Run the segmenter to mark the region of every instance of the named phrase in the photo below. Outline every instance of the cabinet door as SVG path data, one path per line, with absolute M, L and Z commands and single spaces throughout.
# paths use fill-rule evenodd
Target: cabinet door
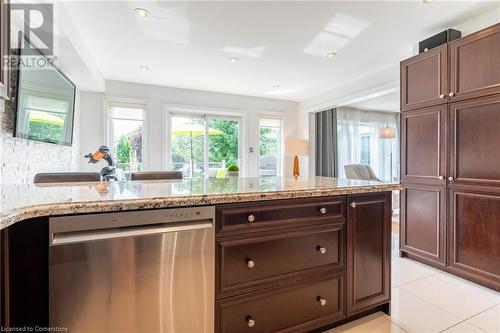
M 401 192 L 401 212 L 400 249 L 403 251 L 440 265 L 445 265 L 446 261 L 446 186 L 413 185 L 405 184 L 404 188 Z
M 0 0 L 0 97 L 9 97 L 9 80 L 8 69 L 4 67 L 4 57 L 9 54 L 10 40 L 10 28 L 9 30 L 10 22 L 10 15 L 9 4 L 4 0 Z
M 450 240 L 449 255 L 449 263 L 450 269 L 457 274 L 494 289 L 500 291 L 500 188 L 495 188 L 460 186 L 453 186 L 450 191 L 450 203 L 449 236 Z
M 500 186 L 500 95 L 450 104 L 450 177 L 451 184 L 489 185 Z
M 445 104 L 448 100 L 447 91 L 448 93 L 448 84 L 447 80 L 448 76 L 447 59 L 447 44 L 441 46 L 403 61 L 400 68 L 401 72 L 401 110 L 407 110 L 441 104 Z
M 445 104 L 441 106 L 431 107 L 415 111 L 403 112 L 401 116 L 402 146 L 401 147 L 402 152 L 401 169 L 401 181 L 420 182 L 435 185 L 444 185 L 446 173 L 446 151 L 447 147 L 445 134 L 446 128 L 447 109 Z
M 351 315 L 388 302 L 390 298 L 390 276 L 391 220 L 391 193 L 384 193 L 353 195 L 349 196 L 347 239 L 347 314 Z
M 500 93 L 500 67 L 498 64 L 500 57 L 500 24 L 491 27 L 457 40 L 450 43 L 450 91 L 453 95 L 451 101 L 480 97 L 491 94 Z

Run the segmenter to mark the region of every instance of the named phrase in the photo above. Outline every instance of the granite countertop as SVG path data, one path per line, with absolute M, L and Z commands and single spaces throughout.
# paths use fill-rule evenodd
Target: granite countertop
M 109 183 L 83 183 L 39 185 L 27 184 L 0 186 L 0 230 L 20 221 L 35 217 L 96 212 L 105 212 L 214 204 L 281 199 L 327 196 L 360 193 L 390 191 L 401 189 L 398 183 L 384 183 L 368 181 L 317 177 L 311 179 L 301 178 L 290 178 L 266 177 L 259 178 L 189 179 L 170 181 L 132 181 Z

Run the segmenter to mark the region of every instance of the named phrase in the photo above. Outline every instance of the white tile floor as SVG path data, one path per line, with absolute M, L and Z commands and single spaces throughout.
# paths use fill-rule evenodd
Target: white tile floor
M 392 286 L 391 317 L 379 312 L 350 323 L 335 328 L 324 333 L 338 333 L 342 332 L 355 333 L 395 333 L 399 332 L 416 333 L 432 333 L 436 332 L 455 333 L 500 333 L 500 293 L 494 291 L 471 282 L 408 259 L 399 257 L 399 247 L 397 234 L 393 234 L 392 250 Z

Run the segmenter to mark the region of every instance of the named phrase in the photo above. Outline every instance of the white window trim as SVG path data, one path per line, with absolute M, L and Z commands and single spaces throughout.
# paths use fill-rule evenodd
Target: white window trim
M 243 109 L 234 109 L 185 105 L 163 104 L 163 127 L 162 132 L 165 140 L 161 140 L 163 145 L 162 150 L 165 154 L 163 161 L 164 169 L 171 170 L 171 138 L 170 127 L 172 114 L 173 115 L 198 116 L 199 117 L 207 116 L 208 118 L 215 117 L 224 119 L 225 118 L 239 121 L 239 144 L 238 153 L 240 157 L 240 177 L 246 177 L 248 156 L 246 146 L 246 122 L 247 124 L 246 114 Z
M 143 129 L 142 154 L 143 162 L 142 160 L 144 170 L 149 170 L 150 161 L 149 158 L 150 154 L 149 135 L 149 110 L 152 110 L 149 102 L 145 100 L 125 98 L 110 97 L 106 96 L 104 99 L 104 120 L 105 126 L 103 126 L 104 133 L 104 137 L 106 142 L 105 144 L 111 149 L 113 143 L 111 137 L 111 112 L 110 103 L 115 102 L 115 103 L 134 104 L 141 104 L 145 106 L 143 124 Z M 116 158 L 115 156 L 112 157 Z
M 286 117 L 286 113 L 281 111 L 271 111 L 263 110 L 259 112 L 257 120 L 257 149 L 256 153 L 257 159 L 257 177 L 259 177 L 260 163 L 260 119 L 273 119 L 281 121 L 281 136 L 280 140 L 281 144 L 280 161 L 281 161 L 277 174 L 278 177 L 284 177 L 285 175 L 286 160 L 285 145 L 285 139 Z

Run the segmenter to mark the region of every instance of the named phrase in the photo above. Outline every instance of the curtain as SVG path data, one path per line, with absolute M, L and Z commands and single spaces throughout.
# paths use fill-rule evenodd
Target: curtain
M 344 166 L 350 164 L 366 164 L 370 166 L 378 178 L 385 181 L 391 181 L 391 173 L 393 180 L 397 179 L 399 174 L 398 164 L 399 166 L 399 134 L 397 129 L 395 139 L 380 139 L 380 129 L 387 127 L 398 129 L 397 119 L 395 113 L 389 113 L 369 111 L 364 111 L 347 108 L 337 108 L 338 152 L 339 178 L 346 178 Z
M 337 148 L 337 109 L 331 109 L 325 111 L 316 113 L 315 117 L 316 137 L 316 176 L 334 177 L 338 177 Z

